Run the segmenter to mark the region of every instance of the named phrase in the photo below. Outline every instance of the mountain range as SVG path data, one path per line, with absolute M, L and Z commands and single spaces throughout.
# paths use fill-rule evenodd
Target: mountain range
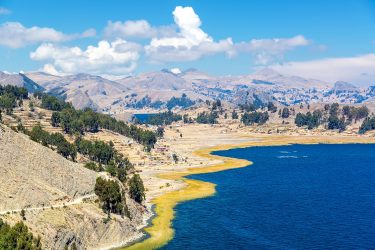
M 8 74 L 0 71 L 0 85 L 9 84 L 26 87 L 30 92 L 45 91 L 56 96 L 61 97 L 72 103 L 77 108 L 89 107 L 102 112 L 115 112 L 122 109 L 153 107 L 164 107 L 172 97 L 178 98 L 185 94 L 187 98 L 195 102 L 218 99 L 234 104 L 249 103 L 256 101 L 265 102 L 271 101 L 285 105 L 291 105 L 299 103 L 328 103 L 332 102 L 347 103 L 375 102 L 375 87 L 360 88 L 353 84 L 340 81 L 335 83 L 330 83 L 314 79 L 308 79 L 297 76 L 283 75 L 270 68 L 264 68 L 252 74 L 235 76 L 212 76 L 204 72 L 191 68 L 176 74 L 166 69 L 155 72 L 148 72 L 116 80 L 111 80 L 98 76 L 80 73 L 75 75 L 57 76 L 41 72 L 31 72 L 23 74 Z

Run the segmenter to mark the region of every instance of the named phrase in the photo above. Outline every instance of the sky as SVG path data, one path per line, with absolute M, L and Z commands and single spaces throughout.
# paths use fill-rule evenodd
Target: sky
M 331 81 L 343 80 L 359 84 L 375 84 L 375 0 L 316 0 L 312 1 L 276 0 L 239 0 L 223 1 L 193 0 L 189 1 L 155 0 L 124 1 L 116 0 L 97 1 L 79 0 L 52 1 L 48 0 L 0 0 L 0 70 L 8 72 L 33 71 L 42 71 L 53 74 L 64 74 L 87 73 L 113 77 L 119 77 L 167 68 L 177 72 L 189 68 L 196 68 L 214 75 L 229 75 L 248 74 L 265 67 L 273 68 L 281 73 Z

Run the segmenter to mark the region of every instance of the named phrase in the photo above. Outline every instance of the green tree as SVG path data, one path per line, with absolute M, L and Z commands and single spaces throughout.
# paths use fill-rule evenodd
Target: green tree
M 132 178 L 128 181 L 129 191 L 130 197 L 136 201 L 136 202 L 141 203 L 145 198 L 145 191 L 142 179 L 140 177 L 138 174 L 134 174 Z
M 26 216 L 25 211 L 23 208 L 20 213 L 22 219 L 25 220 L 26 220 L 26 217 L 25 214 Z
M 123 198 L 121 189 L 119 185 L 116 181 L 112 180 L 106 180 L 100 177 L 96 178 L 96 182 L 94 190 L 95 193 L 98 197 L 102 205 L 103 210 L 108 214 L 108 217 L 110 217 L 110 213 L 115 213 L 122 214 L 124 206 L 123 205 Z
M 365 119 L 362 123 L 359 129 L 359 133 L 362 134 L 367 133 L 365 132 L 375 130 L 375 115 L 374 117 L 368 118 Z
M 172 156 L 173 158 L 173 160 L 176 164 L 178 161 L 178 156 L 175 154 L 173 154 Z
M 13 94 L 9 93 L 5 93 L 4 95 L 0 96 L 0 108 L 6 110 L 6 114 L 10 115 L 13 112 L 13 108 L 17 106 L 16 98 Z
M 51 125 L 54 127 L 58 127 L 60 124 L 60 116 L 59 112 L 53 112 L 51 118 Z
M 277 111 L 277 107 L 275 106 L 273 102 L 269 102 L 267 106 L 268 111 L 272 112 L 270 113 L 275 113 Z
M 32 112 L 36 111 L 35 110 L 34 103 L 35 102 L 31 101 L 29 103 L 29 110 Z
M 328 129 L 332 130 L 337 129 L 341 132 L 345 130 L 346 128 L 345 122 L 343 118 L 341 119 L 340 119 L 335 115 L 331 115 L 328 119 Z
M 157 136 L 161 138 L 162 137 L 164 136 L 164 128 L 162 127 L 158 127 L 156 132 Z
M 31 233 L 26 225 L 22 222 L 18 222 L 12 227 L 10 226 L 1 219 L 0 220 L 0 249 L 9 250 L 41 250 L 42 248 L 41 241 L 41 237 L 34 237 L 32 233 Z
M 281 117 L 284 118 L 288 118 L 290 116 L 290 112 L 288 108 L 284 107 L 282 111 Z
M 232 112 L 232 119 L 238 119 L 239 117 L 238 118 L 238 114 L 234 109 Z
M 268 112 L 259 112 L 256 111 L 252 112 L 245 112 L 242 116 L 241 121 L 246 125 L 251 125 L 255 124 L 255 123 L 260 125 L 264 124 L 268 121 L 269 117 Z

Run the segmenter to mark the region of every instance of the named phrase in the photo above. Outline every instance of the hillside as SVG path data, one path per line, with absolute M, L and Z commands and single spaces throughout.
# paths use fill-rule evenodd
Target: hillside
M 0 135 L 0 160 L 1 164 L 0 173 L 0 211 L 14 209 L 22 207 L 48 206 L 59 202 L 66 201 L 85 195 L 93 193 L 93 187 L 97 175 L 96 173 L 84 168 L 79 164 L 74 163 L 57 154 L 50 149 L 30 140 L 27 136 L 17 133 L 2 125 Z
M 40 107 L 41 102 L 30 95 L 27 99 L 19 100 L 10 114 L 2 111 L 0 126 L 0 173 L 0 218 L 12 226 L 22 220 L 35 236 L 41 235 L 43 249 L 63 249 L 67 246 L 71 248 L 74 244 L 80 249 L 101 249 L 121 246 L 143 235 L 140 230 L 151 215 L 149 208 L 134 200 L 128 192 L 126 182 L 121 182 L 115 177 L 104 171 L 95 172 L 84 167 L 83 163 L 90 161 L 87 156 L 79 154 L 77 162 L 70 161 L 59 154 L 58 148 L 45 146 L 30 139 L 26 130 L 15 131 L 15 126 L 22 124 L 29 132 L 35 126 L 39 126 L 49 133 L 63 133 L 61 128 L 51 126 L 51 111 Z M 102 207 L 100 194 L 96 192 L 97 177 L 117 183 L 122 196 L 121 200 L 125 213 L 120 214 L 114 212 L 109 215 Z M 132 140 L 132 146 L 125 150 L 143 150 L 143 146 Z M 114 138 L 120 141 L 124 138 L 113 133 Z M 63 134 L 68 140 L 72 141 L 71 135 Z M 36 107 L 30 108 L 31 101 Z M 103 140 L 100 135 L 96 140 Z

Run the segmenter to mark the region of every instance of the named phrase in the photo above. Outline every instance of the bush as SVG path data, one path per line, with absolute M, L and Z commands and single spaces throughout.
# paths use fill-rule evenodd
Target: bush
M 91 170 L 95 171 L 99 171 L 99 169 L 98 165 L 94 162 L 89 162 L 85 164 L 84 167 Z

